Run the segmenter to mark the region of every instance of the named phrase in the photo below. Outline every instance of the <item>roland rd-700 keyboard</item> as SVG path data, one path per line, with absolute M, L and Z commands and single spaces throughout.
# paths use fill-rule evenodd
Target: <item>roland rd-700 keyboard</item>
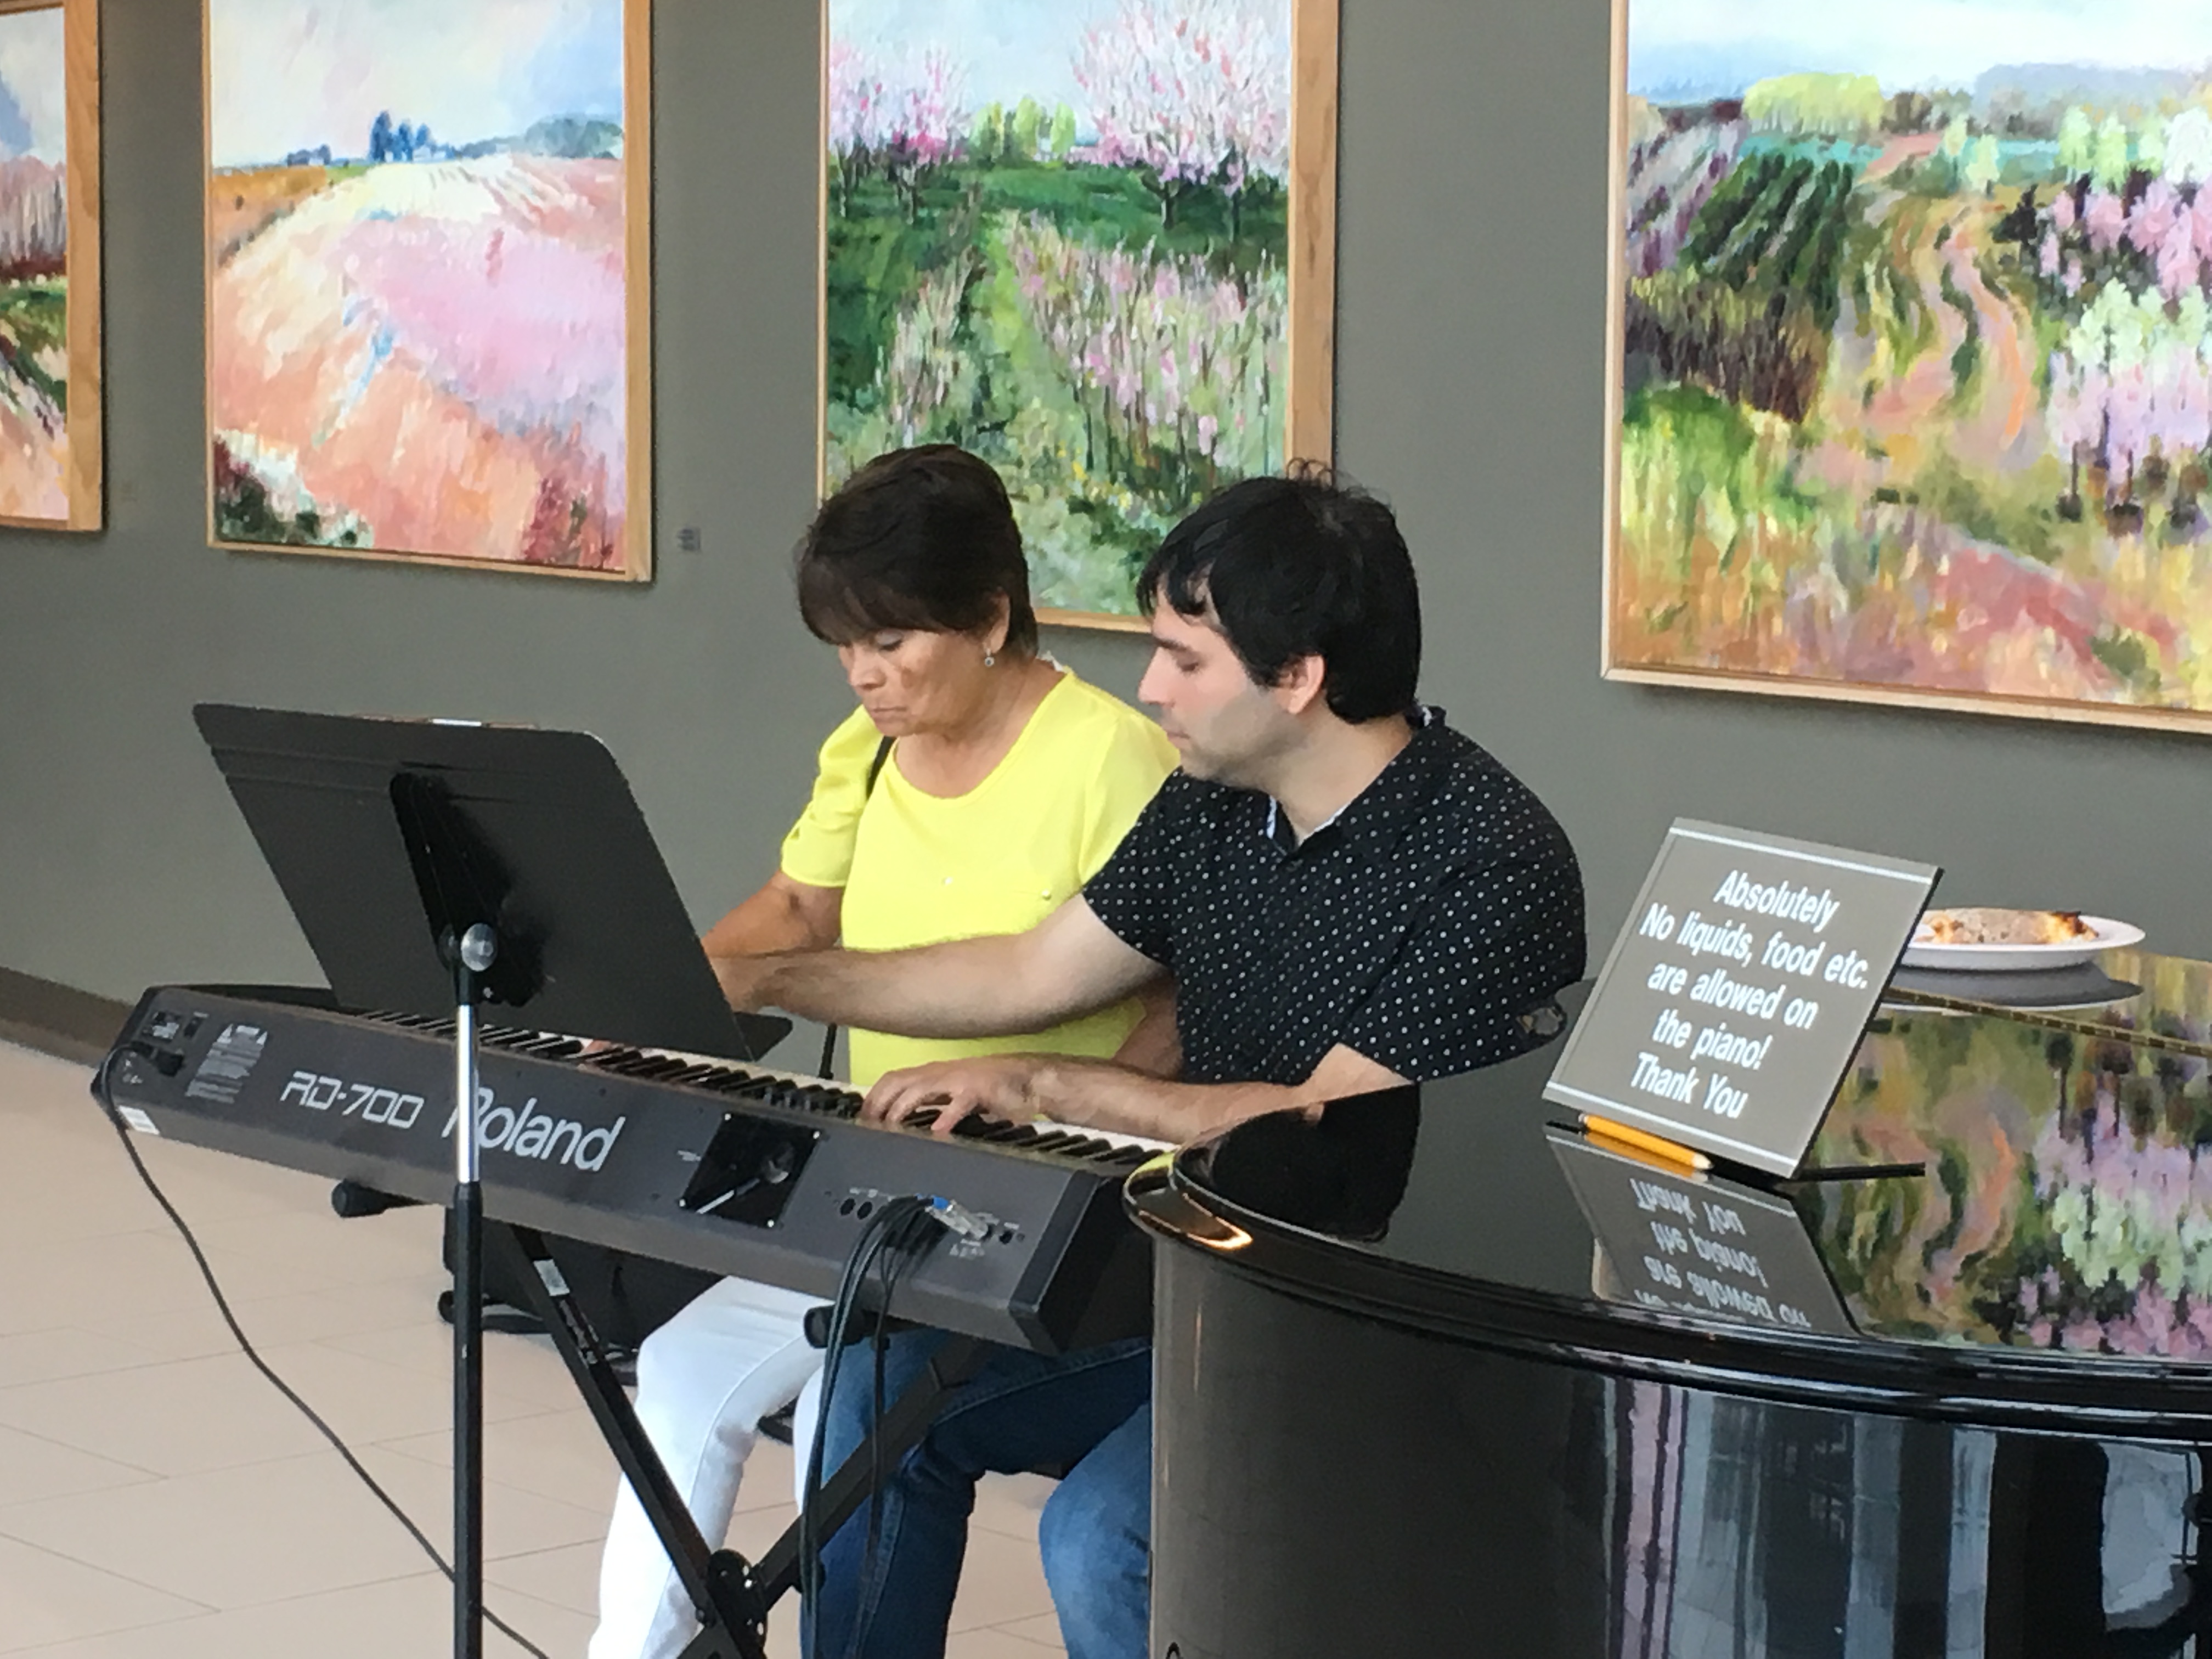
M 1141 1237 L 1121 1212 L 1120 1187 L 1151 1149 L 1072 1129 L 964 1120 L 951 1136 L 856 1121 L 860 1097 L 836 1084 L 752 1066 L 620 1046 L 592 1051 L 573 1038 L 479 1025 L 478 1128 L 484 1211 L 496 1220 L 830 1298 L 864 1222 L 884 1201 L 904 1194 L 949 1199 L 984 1225 L 981 1237 L 945 1233 L 901 1281 L 895 1313 L 920 1323 L 1051 1353 L 1148 1330 L 1150 1268 Z M 155 987 L 143 997 L 106 1064 L 108 1094 L 129 1127 L 431 1203 L 449 1200 L 453 1166 L 453 1025 L 410 1016 L 340 1014 L 283 991 Z

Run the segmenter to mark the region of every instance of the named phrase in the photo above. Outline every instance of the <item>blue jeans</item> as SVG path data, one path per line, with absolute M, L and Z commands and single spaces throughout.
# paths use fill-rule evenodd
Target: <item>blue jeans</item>
M 862 1579 L 868 1522 L 866 1505 L 824 1547 L 823 1590 L 806 1610 L 824 1659 L 941 1659 L 979 1476 L 1054 1465 L 1069 1469 L 1042 1510 L 1039 1547 L 1069 1659 L 1146 1659 L 1148 1638 L 1152 1353 L 1148 1342 L 1132 1340 L 1053 1358 L 1017 1349 L 993 1348 L 982 1369 L 955 1394 L 927 1435 L 885 1484 L 874 1568 Z M 872 1416 L 872 1365 L 866 1346 L 847 1354 L 834 1396 L 823 1406 L 825 1473 L 860 1444 Z M 936 1332 L 908 1332 L 893 1338 L 886 1367 L 886 1400 L 896 1400 L 945 1339 Z

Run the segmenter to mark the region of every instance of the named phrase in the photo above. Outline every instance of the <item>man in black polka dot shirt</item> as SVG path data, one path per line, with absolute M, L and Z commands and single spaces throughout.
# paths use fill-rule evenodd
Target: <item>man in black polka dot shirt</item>
M 874 955 L 835 951 L 716 963 L 732 1000 L 912 1036 L 966 1036 L 1042 1030 L 1174 976 L 1181 1067 L 1170 1078 L 1060 1055 L 999 1054 L 892 1073 L 870 1092 L 866 1114 L 889 1121 L 928 1109 L 939 1133 L 972 1111 L 1053 1119 L 1180 1141 L 1250 1115 L 1468 1071 L 1526 1050 L 1557 1027 L 1554 993 L 1582 976 L 1585 944 L 1581 874 L 1566 838 L 1539 799 L 1478 745 L 1413 706 L 1421 641 L 1416 579 L 1392 514 L 1364 494 L 1310 476 L 1251 480 L 1224 491 L 1170 532 L 1139 583 L 1156 647 L 1139 695 L 1157 708 L 1184 763 L 1085 890 L 1029 933 Z M 1073 1464 L 1041 1518 L 1040 1543 L 1069 1659 L 1139 1659 L 1146 1653 L 1150 1480 L 1150 1350 L 1140 1341 L 1055 1358 L 1005 1350 L 968 1384 L 887 1485 L 880 1526 L 888 1553 L 863 1585 L 864 1528 L 848 1525 L 828 1547 L 823 1590 L 810 1603 L 822 1648 L 872 1658 L 940 1655 L 976 1479 L 982 1471 Z M 864 1383 L 825 1403 L 824 1450 L 832 1465 L 863 1438 L 872 1389 Z M 895 1340 L 889 1371 L 894 1389 L 920 1372 L 939 1338 L 918 1332 Z
M 1404 719 L 1407 696 L 1372 723 L 1392 758 L 1350 802 L 1301 827 L 1292 791 L 1236 787 L 1237 760 L 1208 755 L 1195 709 L 1182 703 L 1191 729 L 1176 734 L 1186 759 L 1083 896 L 1097 919 L 1121 940 L 1175 974 L 1185 1082 L 1301 1084 L 1326 1065 L 1368 1086 L 1457 1074 L 1521 1053 L 1558 1029 L 1552 994 L 1580 976 L 1583 964 L 1583 899 L 1577 860 L 1559 825 L 1531 792 L 1478 745 L 1424 708 Z M 1164 638 L 1146 694 L 1174 720 L 1179 709 L 1174 680 L 1206 674 L 1207 640 Z M 1354 708 L 1396 697 L 1410 657 L 1340 697 Z

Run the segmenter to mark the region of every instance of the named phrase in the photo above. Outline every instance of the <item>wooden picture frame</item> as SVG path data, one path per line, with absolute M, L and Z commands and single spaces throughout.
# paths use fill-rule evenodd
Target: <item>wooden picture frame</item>
M 220 20 L 295 12 L 280 0 L 203 0 L 208 539 L 211 547 L 641 583 L 653 576 L 652 0 L 562 0 L 568 11 L 619 34 L 621 60 L 619 119 L 582 105 L 516 107 L 501 125 L 496 86 L 484 88 L 484 113 L 457 90 L 449 101 L 500 131 L 438 132 L 403 109 L 360 156 L 303 131 L 289 150 L 224 167 L 222 119 L 223 76 L 249 69 L 218 62 Z M 267 282 L 289 260 L 353 258 L 345 238 L 360 224 L 398 216 L 364 198 L 357 212 L 336 197 L 392 165 L 422 170 L 410 193 L 434 204 L 422 222 L 449 258 L 442 291 L 409 271 L 340 313 L 324 294 L 303 300 Z M 502 273 L 515 285 L 504 301 L 477 301 L 517 338 L 495 346 L 455 295 L 489 294 Z M 262 314 L 282 315 L 289 340 L 312 340 L 322 357 L 270 359 Z M 439 196 L 466 188 L 509 218 L 482 231 Z M 415 477 L 406 473 L 409 441 L 435 451 Z M 573 307 L 532 306 L 548 290 L 574 300 Z M 509 39 L 484 33 L 471 45 L 507 51 Z M 477 0 L 457 0 L 447 16 L 462 20 Z M 561 386 L 582 362 L 585 390 Z M 509 195 L 498 174 L 527 171 Z M 323 494 L 315 486 L 333 477 L 352 486 Z M 618 254 L 620 294 L 605 279 Z M 366 287 L 350 264 L 347 289 Z M 428 55 L 440 42 L 408 42 Z
M 2130 295 L 2150 351 L 2212 365 L 2212 332 L 2193 322 L 2212 301 L 2212 246 L 2186 276 L 2160 264 L 2135 214 L 2162 189 L 2185 217 L 2212 176 L 2179 162 L 2174 134 L 2212 144 L 2212 81 L 2186 58 L 2127 74 L 2063 62 L 2063 51 L 1917 12 L 1912 38 L 1942 41 L 1948 57 L 1921 79 L 1838 52 L 1823 16 L 1741 4 L 1744 31 L 1704 8 L 1702 26 L 1734 36 L 1709 54 L 1672 0 L 1613 0 L 1610 126 L 1603 676 L 1627 683 L 2170 730 L 2212 732 L 2212 588 L 2185 574 L 2212 541 L 2196 491 L 2212 477 L 2212 422 L 2186 435 L 2171 416 L 2129 444 L 2077 415 L 2089 361 L 2076 347 L 2083 316 L 2107 289 Z M 1765 356 L 1727 344 L 1750 318 L 1774 345 Z M 1884 19 L 1860 16 L 1855 40 L 1881 40 Z M 1645 100 L 1632 82 L 1643 51 L 1651 66 Z M 2128 369 L 2154 392 L 2161 369 Z
M 50 191 L 59 185 L 61 249 L 27 219 L 35 208 L 18 208 L 24 264 L 0 283 L 0 337 L 7 344 L 7 367 L 0 369 L 0 434 L 7 442 L 11 465 L 0 470 L 0 526 L 76 532 L 98 532 L 104 524 L 104 380 L 101 282 L 101 109 L 99 0 L 0 0 L 0 32 L 40 14 L 54 14 L 60 36 L 23 41 L 38 66 L 27 71 L 58 79 L 45 98 L 15 98 L 31 145 L 0 168 L 0 190 L 8 188 L 14 168 L 33 172 L 17 187 L 51 203 Z M 58 166 L 40 155 L 58 147 L 65 151 Z
M 876 151 L 896 159 L 841 173 L 841 160 L 868 151 L 868 139 L 851 118 L 860 101 L 840 84 L 842 42 L 835 29 L 838 10 L 854 0 L 823 0 L 822 191 L 820 204 L 817 423 L 818 482 L 825 495 L 848 465 L 883 449 L 917 441 L 953 441 L 975 449 L 1006 475 L 1031 556 L 1032 592 L 1040 621 L 1053 623 L 1142 632 L 1132 596 L 1124 609 L 1055 601 L 1055 592 L 1079 582 L 1102 592 L 1114 586 L 1113 557 L 1140 564 L 1145 546 L 1212 488 L 1299 459 L 1328 465 L 1333 451 L 1340 0 L 1217 0 L 1210 8 L 1178 0 L 1091 0 L 1085 6 L 1054 4 L 1053 0 L 1003 0 L 1006 5 L 1060 20 L 1069 52 L 1088 26 L 1109 29 L 1121 13 L 1160 9 L 1184 20 L 1279 14 L 1287 58 L 1280 181 L 1237 159 L 1222 177 L 1253 180 L 1231 191 L 1219 183 L 1189 187 L 1190 213 L 1212 212 L 1226 233 L 1200 250 L 1183 253 L 1180 272 L 1195 271 L 1203 259 L 1231 271 L 1256 314 L 1260 282 L 1239 261 L 1267 260 L 1231 199 L 1244 190 L 1281 216 L 1281 329 L 1261 336 L 1280 346 L 1280 386 L 1267 392 L 1279 407 L 1257 446 L 1267 464 L 1219 468 L 1215 457 L 1231 447 L 1212 416 L 1176 415 L 1177 441 L 1155 444 L 1147 432 L 1142 453 L 1170 458 L 1152 470 L 1173 478 L 1176 486 L 1150 491 L 1132 469 L 1060 467 L 1045 454 L 1047 444 L 1078 432 L 1085 446 L 1115 418 L 1103 386 L 1085 385 L 1065 356 L 1052 362 L 1066 382 L 1024 402 L 1008 393 L 1012 418 L 971 431 L 960 421 L 933 414 L 917 428 L 838 396 L 858 378 L 841 371 L 838 330 L 850 309 L 841 298 L 836 240 L 858 190 L 904 201 L 912 223 L 929 214 L 947 221 L 963 212 L 1025 215 L 1033 228 L 1049 220 L 1022 257 L 1072 259 L 1110 250 L 1133 253 L 1145 281 L 1177 259 L 1176 236 L 1192 234 L 1166 198 L 1182 186 L 1154 180 L 1164 220 L 1155 241 L 1136 242 L 1133 229 L 1101 217 L 1115 240 L 1085 240 L 1076 216 L 1058 207 L 1051 173 L 1083 167 L 1105 172 L 1094 112 L 1076 111 L 1073 97 L 1054 106 L 975 92 L 966 106 L 931 63 L 945 42 L 918 43 L 888 64 L 866 64 L 878 98 L 935 100 L 939 131 L 912 143 L 906 134 L 878 132 Z M 977 289 L 996 294 L 993 352 L 1007 333 L 1006 283 L 1017 281 L 1011 239 L 994 229 L 967 242 L 975 264 L 966 282 L 957 286 L 957 323 L 940 307 L 933 361 L 948 378 L 975 374 L 980 352 L 946 350 L 950 327 L 970 341 L 984 337 L 973 302 Z M 929 286 L 945 268 L 915 266 L 920 288 L 884 296 L 872 283 L 842 285 L 869 295 L 869 327 L 888 338 L 875 362 L 897 357 L 898 331 L 906 323 L 890 307 L 911 302 L 909 317 L 923 313 Z M 1069 574 L 1079 557 L 1054 545 L 1055 526 L 1072 527 L 1084 513 L 1092 523 L 1110 523 L 1118 541 L 1111 550 L 1091 550 L 1081 577 Z M 1024 189 L 1054 205 L 1026 210 L 995 205 L 990 172 L 1018 170 L 1004 201 L 1021 199 Z M 1027 346 L 1053 352 L 1043 322 L 1034 313 L 1021 325 Z M 845 447 L 835 428 L 847 420 L 861 436 Z M 1024 410 L 1034 410 L 1032 434 L 1015 437 Z M 1114 170 L 1145 177 L 1142 164 L 1121 162 Z M 1115 453 L 1112 433 L 1090 455 Z M 1194 443 L 1207 445 L 1202 465 L 1193 464 Z M 1055 233 L 1072 223 L 1075 231 L 1063 240 Z M 1243 378 L 1269 380 L 1264 368 Z

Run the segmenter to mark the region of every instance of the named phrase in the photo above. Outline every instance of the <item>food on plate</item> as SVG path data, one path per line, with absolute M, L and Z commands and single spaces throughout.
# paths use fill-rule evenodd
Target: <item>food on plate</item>
M 2075 912 L 1982 908 L 1929 910 L 1923 915 L 1913 940 L 1916 945 L 2024 945 L 2066 944 L 2096 938 L 2098 933 Z

